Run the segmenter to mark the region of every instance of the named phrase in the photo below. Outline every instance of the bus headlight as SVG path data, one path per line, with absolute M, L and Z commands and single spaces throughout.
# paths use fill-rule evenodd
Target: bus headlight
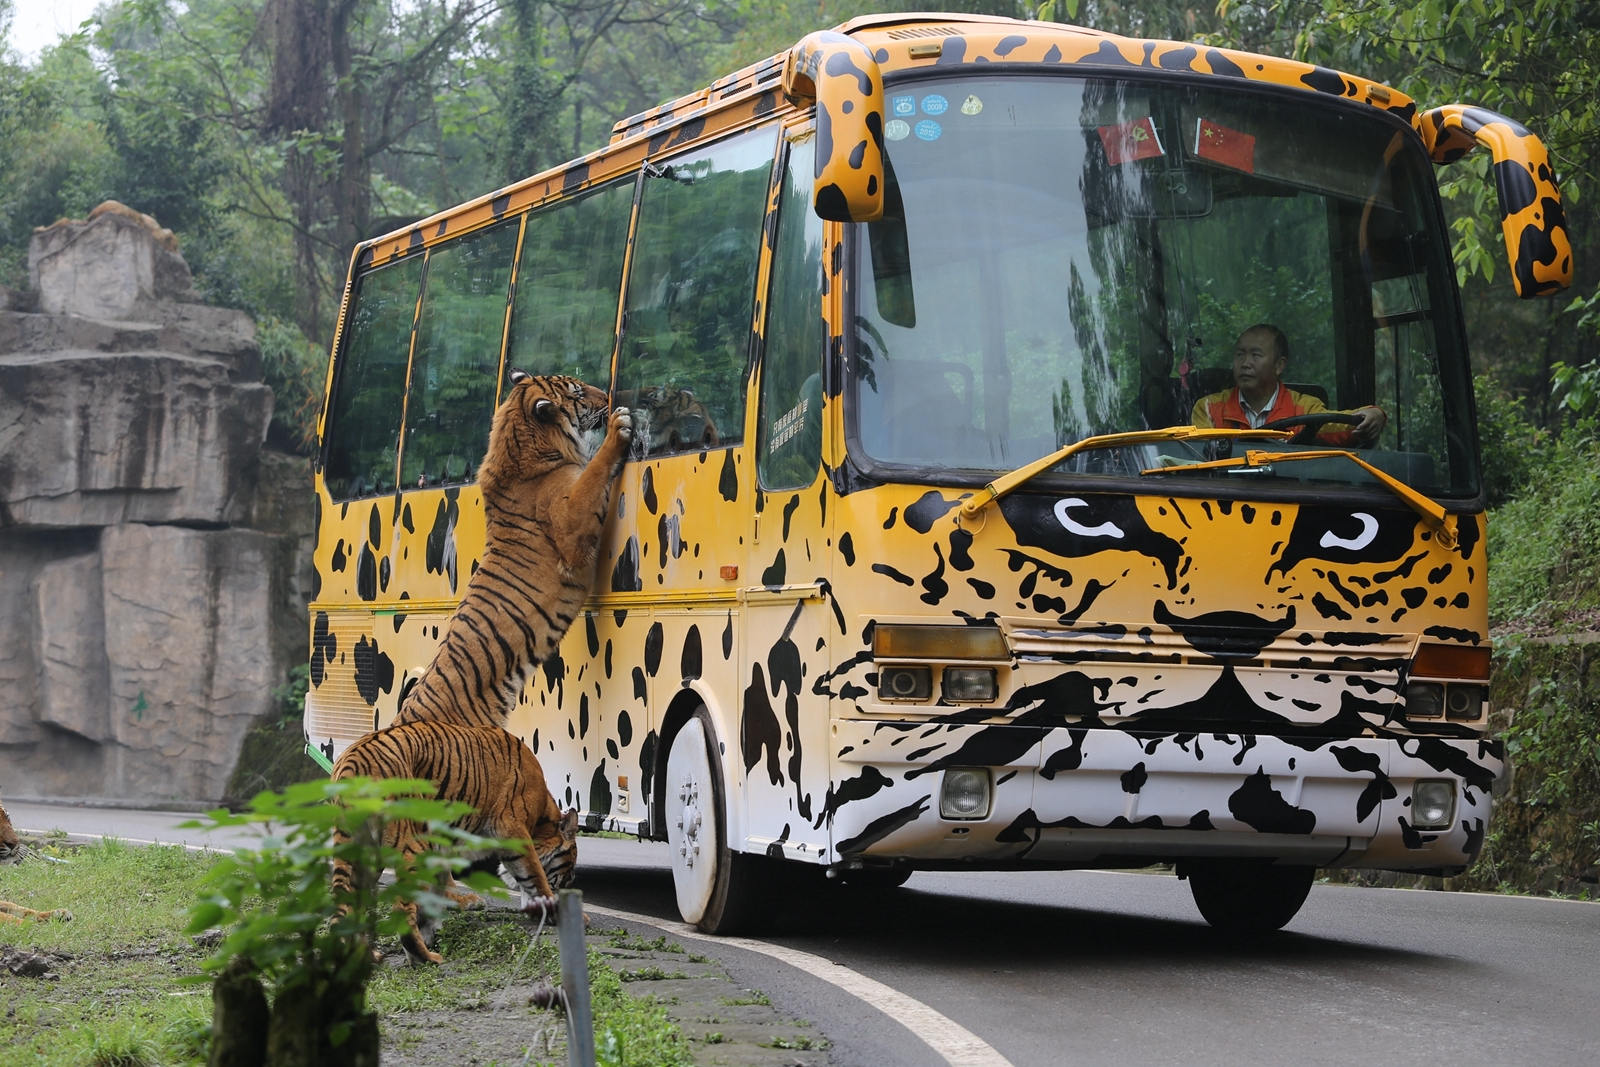
M 1438 830 L 1448 828 L 1453 819 L 1455 802 L 1455 783 L 1450 780 L 1419 780 L 1414 783 L 1412 793 L 1412 825 L 1418 830 Z
M 1484 686 L 1454 684 L 1446 687 L 1445 700 L 1445 716 L 1453 720 L 1474 720 L 1481 716 L 1486 697 Z
M 926 700 L 932 695 L 931 667 L 917 665 L 890 665 L 879 668 L 879 698 L 886 700 Z
M 1409 718 L 1441 718 L 1444 714 L 1444 686 L 1436 682 L 1410 682 L 1404 689 L 1405 715 Z
M 989 814 L 991 786 L 989 769 L 985 768 L 951 768 L 944 771 L 940 797 L 940 813 L 942 818 L 956 820 L 985 818 Z
M 943 696 L 946 701 L 961 703 L 983 703 L 995 701 L 997 694 L 997 674 L 994 668 L 946 667 L 943 672 Z

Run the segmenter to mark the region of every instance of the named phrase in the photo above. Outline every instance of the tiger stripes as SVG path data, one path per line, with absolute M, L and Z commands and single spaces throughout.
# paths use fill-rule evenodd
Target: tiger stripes
M 486 548 L 431 664 L 403 700 L 394 723 L 447 722 L 479 726 L 503 726 L 527 670 L 549 656 L 572 624 L 593 582 L 599 538 L 610 507 L 612 490 L 631 446 L 634 425 L 627 407 L 612 409 L 603 442 L 586 462 L 584 438 L 606 418 L 607 393 L 567 375 L 531 376 L 513 370 L 510 389 L 494 414 L 487 453 L 477 474 L 486 516 Z
M 550 897 L 573 882 L 577 854 L 578 810 L 562 811 L 550 791 L 535 755 L 514 735 L 500 726 L 473 726 L 442 722 L 413 722 L 368 733 L 350 746 L 338 759 L 331 776 L 336 781 L 352 777 L 426 779 L 436 785 L 435 799 L 465 802 L 475 809 L 452 824 L 475 835 L 528 842 L 523 851 L 490 851 L 467 858 L 502 862 L 526 897 Z M 401 941 L 409 956 L 438 964 L 443 958 L 431 947 L 432 923 L 419 923 L 415 902 L 405 901 L 397 906 L 405 913 L 409 929 Z M 409 819 L 386 822 L 381 844 L 401 850 L 401 863 L 410 864 L 425 847 L 416 836 L 425 828 Z M 335 896 L 347 899 L 354 889 L 355 871 L 347 861 L 335 860 L 330 881 Z M 453 886 L 445 892 L 459 904 L 470 902 L 472 894 Z M 335 843 L 348 842 L 349 835 L 335 832 Z

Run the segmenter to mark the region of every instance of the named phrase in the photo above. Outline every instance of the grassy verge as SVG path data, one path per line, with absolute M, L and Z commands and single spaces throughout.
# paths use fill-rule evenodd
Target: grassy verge
M 78 847 L 42 842 L 38 851 L 69 861 L 55 865 L 36 858 L 0 871 L 0 897 L 40 909 L 67 908 L 73 921 L 0 926 L 0 1067 L 131 1067 L 206 1063 L 210 1043 L 211 1003 L 209 979 L 195 980 L 206 952 L 181 932 L 213 857 L 173 847 L 133 847 L 114 842 Z M 452 914 L 441 931 L 442 967 L 382 967 L 368 988 L 369 1005 L 381 1016 L 384 1062 L 440 1062 L 441 1042 L 463 1055 L 497 1035 L 495 1050 L 478 1061 L 565 1063 L 563 1017 L 528 1005 L 527 991 L 543 980 L 559 986 L 558 949 L 553 928 L 533 942 L 525 919 L 505 910 Z M 588 955 L 597 1046 L 602 1063 L 648 1066 L 691 1063 L 687 1042 L 659 1005 L 627 995 L 621 978 L 592 950 Z

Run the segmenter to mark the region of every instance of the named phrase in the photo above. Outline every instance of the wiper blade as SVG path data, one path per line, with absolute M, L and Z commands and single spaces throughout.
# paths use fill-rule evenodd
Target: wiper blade
M 1242 457 L 1141 470 L 1141 474 L 1146 476 L 1170 474 L 1196 470 L 1234 468 L 1239 469 L 1263 468 L 1275 463 L 1342 457 L 1356 464 L 1399 497 L 1427 523 L 1445 549 L 1455 548 L 1457 541 L 1457 517 L 1435 501 L 1348 450 L 1333 449 L 1292 452 L 1273 452 L 1251 449 Z
M 1003 475 L 991 482 L 981 491 L 963 502 L 960 513 L 965 517 L 974 517 L 988 504 L 1011 492 L 1020 485 L 1079 452 L 1097 448 L 1133 445 L 1175 440 L 1198 441 L 1241 438 L 1267 438 L 1286 439 L 1295 435 L 1299 429 L 1285 430 L 1214 428 L 1200 428 L 1192 426 L 1172 426 L 1164 428 L 1090 436 L 1070 444 Z

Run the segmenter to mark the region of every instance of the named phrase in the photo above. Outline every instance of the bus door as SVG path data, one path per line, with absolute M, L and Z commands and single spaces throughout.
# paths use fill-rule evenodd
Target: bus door
M 634 413 L 634 456 L 623 472 L 608 553 L 610 572 L 600 575 L 599 587 L 624 613 L 602 613 L 619 655 L 639 657 L 638 671 L 628 670 L 649 701 L 648 732 L 669 749 L 680 726 L 698 716 L 722 780 L 728 845 L 748 851 L 740 802 L 748 748 L 742 737 L 741 714 L 749 681 L 742 636 L 746 588 L 762 581 L 749 565 L 757 503 L 753 442 L 747 434 L 757 283 L 778 129 L 769 125 L 646 163 L 641 176 L 613 398 Z
M 823 222 L 811 209 L 814 138 L 809 126 L 790 132 L 770 197 L 777 224 L 766 280 L 765 323 L 760 331 L 755 440 L 755 512 L 746 570 L 740 581 L 745 613 L 741 745 L 748 850 L 812 862 L 827 859 L 829 700 L 825 679 L 830 641 L 839 638 L 829 597 L 832 559 L 830 489 L 822 470 L 822 380 L 825 343 L 822 267 Z

